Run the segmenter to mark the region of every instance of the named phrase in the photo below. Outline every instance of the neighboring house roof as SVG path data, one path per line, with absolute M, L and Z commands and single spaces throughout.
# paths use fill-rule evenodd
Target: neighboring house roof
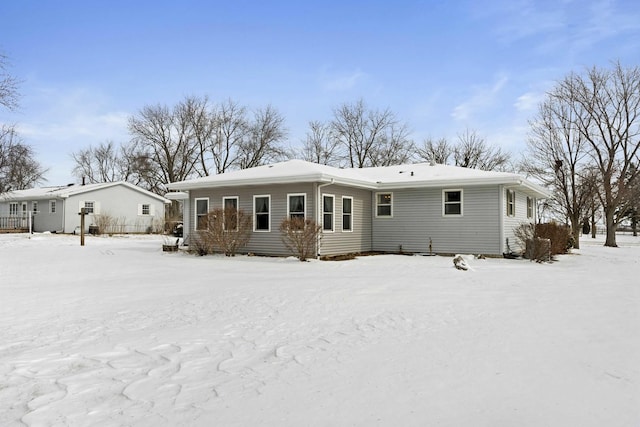
M 407 188 L 448 187 L 486 185 L 504 185 L 516 188 L 535 197 L 549 197 L 549 192 L 544 188 L 527 180 L 518 174 L 480 170 L 453 166 L 425 163 L 380 167 L 342 169 L 299 160 L 289 161 L 189 180 L 168 184 L 170 190 L 187 190 L 203 188 L 225 187 L 264 184 L 279 184 L 297 182 L 319 182 L 340 184 L 375 190 L 389 190 Z
M 82 185 L 72 185 L 52 187 L 46 187 L 11 191 L 4 194 L 0 195 L 0 201 L 27 201 L 36 200 L 65 199 L 74 195 L 92 192 L 116 186 L 123 186 L 163 202 L 164 203 L 171 203 L 171 201 L 161 196 L 124 181 Z

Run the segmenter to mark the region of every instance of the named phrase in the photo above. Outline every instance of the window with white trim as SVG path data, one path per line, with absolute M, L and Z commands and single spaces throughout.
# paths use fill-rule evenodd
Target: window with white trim
M 150 205 L 148 204 L 142 204 L 141 209 L 141 214 L 144 215 L 150 215 Z
M 534 208 L 534 199 L 531 197 L 527 197 L 527 218 L 532 219 L 534 215 L 533 212 L 534 214 L 533 206 Z
M 238 208 L 238 199 L 237 195 L 232 197 L 223 197 L 223 229 L 226 231 L 238 231 L 238 216 L 237 212 Z
M 49 213 L 54 214 L 56 213 L 56 200 L 50 200 L 49 203 Z
M 93 214 L 95 210 L 95 202 L 93 201 L 85 201 L 84 204 L 85 213 L 88 214 Z
M 207 217 L 209 210 L 209 198 L 195 198 L 195 220 L 196 230 L 206 230 L 208 227 Z
M 334 213 L 335 197 L 332 195 L 323 195 L 323 231 L 330 232 L 334 231 Z
M 291 219 L 298 218 L 305 219 L 306 194 L 288 194 L 288 217 Z
M 513 190 L 508 190 L 510 189 L 506 190 L 506 212 L 507 216 L 515 216 L 515 191 Z
M 9 215 L 12 216 L 17 216 L 18 214 L 18 203 L 16 202 L 10 202 L 9 205 Z
M 346 197 L 346 196 L 342 198 L 342 231 L 352 231 L 352 221 L 353 197 Z
M 270 231 L 270 195 L 256 195 L 253 197 L 254 201 L 254 231 Z
M 34 215 L 38 213 L 38 203 L 37 201 L 33 201 L 32 204 L 32 212 Z
M 443 216 L 463 216 L 463 190 L 443 190 Z
M 392 205 L 393 197 L 392 193 L 376 193 L 376 217 L 392 217 Z

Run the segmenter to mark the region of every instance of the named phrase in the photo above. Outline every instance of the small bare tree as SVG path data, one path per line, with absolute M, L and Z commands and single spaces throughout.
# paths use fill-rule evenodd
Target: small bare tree
M 18 101 L 19 97 L 18 88 L 19 80 L 15 77 L 9 74 L 6 70 L 8 67 L 8 58 L 4 55 L 0 53 L 0 105 L 10 110 L 15 110 L 18 106 Z
M 205 230 L 198 230 L 195 244 L 197 252 L 202 255 L 211 253 L 220 252 L 225 254 L 225 256 L 235 256 L 239 250 L 247 245 L 251 237 L 252 225 L 252 217 L 244 212 L 233 207 L 228 207 L 224 209 L 217 208 L 210 211 L 207 216 L 206 222 L 207 226 Z
M 324 165 L 328 165 L 338 167 L 342 166 L 344 158 L 340 150 L 340 141 L 332 137 L 331 128 L 328 124 L 317 121 L 311 121 L 309 124 L 309 129 L 303 142 L 303 145 L 299 153 L 295 153 L 296 156 L 306 161 Z
M 428 162 L 433 162 L 444 165 L 448 164 L 449 160 L 453 153 L 454 147 L 443 137 L 436 141 L 430 138 L 424 140 L 422 146 L 416 148 L 416 152 L 419 158 Z
M 499 147 L 492 147 L 487 144 L 483 138 L 474 131 L 468 129 L 458 135 L 458 143 L 453 150 L 455 165 L 463 167 L 490 171 L 506 169 L 508 165 L 509 155 Z
M 17 190 L 29 188 L 36 184 L 43 182 L 46 171 L 35 159 L 35 154 L 31 146 L 25 144 L 15 131 L 13 126 L 0 125 L 0 193 L 11 190 Z
M 319 241 L 321 237 L 321 226 L 316 223 L 313 219 L 307 219 L 300 217 L 285 218 L 280 225 L 281 238 L 286 248 L 301 261 L 305 261 L 309 258 L 315 255 Z

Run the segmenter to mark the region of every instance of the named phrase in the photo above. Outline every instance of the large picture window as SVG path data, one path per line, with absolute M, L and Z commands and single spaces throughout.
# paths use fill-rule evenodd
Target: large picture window
M 462 216 L 463 212 L 463 194 L 462 190 L 443 190 L 443 216 Z
M 270 195 L 260 195 L 258 196 L 254 196 L 254 231 L 270 231 Z
M 392 193 L 376 193 L 376 217 L 392 217 Z
M 288 215 L 290 219 L 299 218 L 304 220 L 305 216 L 305 210 L 306 194 L 288 194 Z
M 196 216 L 195 220 L 196 230 L 206 230 L 208 227 L 207 217 L 209 210 L 209 198 L 196 198 L 195 201 L 196 208 L 195 211 Z
M 223 197 L 223 226 L 225 231 L 237 231 L 238 227 L 238 217 L 237 213 L 238 209 L 238 197 Z
M 335 199 L 333 195 L 323 195 L 323 231 L 329 232 L 334 231 L 334 201 Z
M 353 198 L 349 197 L 342 197 L 342 231 L 352 231 L 352 216 L 353 202 Z

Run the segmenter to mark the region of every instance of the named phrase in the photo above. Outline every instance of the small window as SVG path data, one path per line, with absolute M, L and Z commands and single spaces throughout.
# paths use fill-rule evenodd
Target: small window
M 342 197 L 342 231 L 352 231 L 352 211 L 353 199 L 350 197 Z
M 515 191 L 513 190 L 506 190 L 506 214 L 509 216 L 515 216 Z
M 148 204 L 142 204 L 141 210 L 141 214 L 144 215 L 150 215 L 150 205 Z
M 9 215 L 12 216 L 17 216 L 18 214 L 18 203 L 14 202 L 11 202 L 9 205 Z
M 527 197 L 527 218 L 532 219 L 534 215 L 533 216 L 534 208 L 533 210 L 534 204 L 534 199 L 530 197 Z
M 223 197 L 223 227 L 225 231 L 237 231 L 238 227 L 238 197 Z
M 49 203 L 49 211 L 51 214 L 55 214 L 56 212 L 56 201 L 54 200 L 50 200 Z
M 305 202 L 306 194 L 289 194 L 288 197 L 288 214 L 290 219 L 298 218 L 305 219 Z
M 334 201 L 335 199 L 333 195 L 323 195 L 323 231 L 331 232 L 334 231 Z
M 443 214 L 446 216 L 462 216 L 463 212 L 463 201 L 462 190 L 443 190 Z
M 196 230 L 205 230 L 208 228 L 207 217 L 209 210 L 209 198 L 201 198 L 195 200 L 196 206 Z
M 254 231 L 270 231 L 270 195 L 262 195 L 260 196 L 254 196 Z
M 85 213 L 88 214 L 93 214 L 94 212 L 95 206 L 95 202 L 91 201 L 85 201 L 84 204 Z
M 32 212 L 34 215 L 38 213 L 38 203 L 39 202 L 35 201 L 33 202 L 32 203 Z
M 376 196 L 376 217 L 392 217 L 392 193 L 377 193 Z

